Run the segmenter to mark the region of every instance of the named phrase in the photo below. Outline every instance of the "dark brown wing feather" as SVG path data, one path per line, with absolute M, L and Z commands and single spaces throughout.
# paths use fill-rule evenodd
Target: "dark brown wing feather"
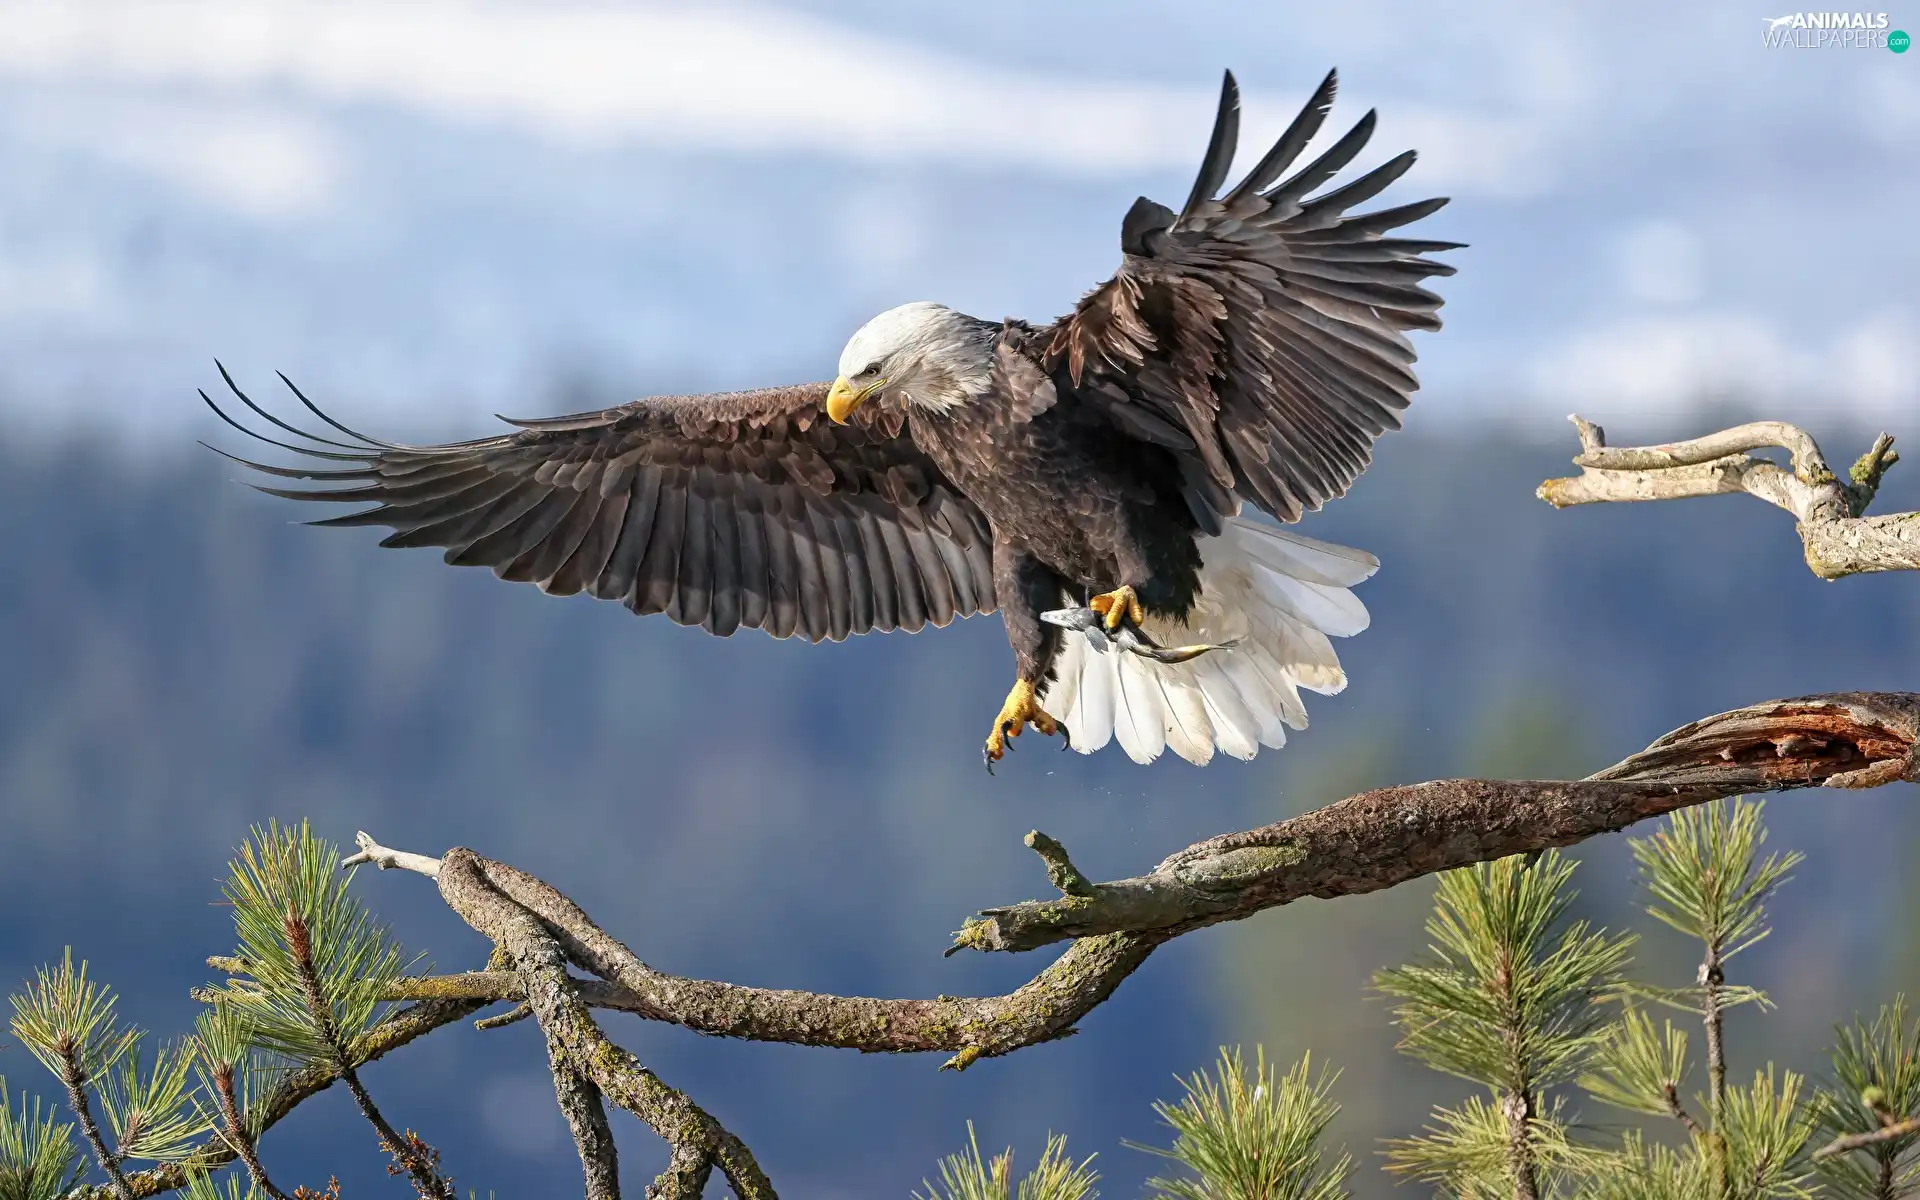
M 1141 197 L 1122 223 L 1122 268 L 1047 332 L 1047 365 L 1070 380 L 1077 400 L 1104 411 L 1127 434 L 1167 447 L 1181 458 L 1189 502 L 1205 525 L 1216 526 L 1240 494 L 1286 522 L 1344 493 L 1370 461 L 1372 442 L 1399 422 L 1417 384 L 1406 330 L 1437 330 L 1440 299 L 1417 282 L 1454 269 L 1422 256 L 1458 243 L 1382 237 L 1443 207 L 1442 198 L 1351 217 L 1347 210 L 1377 195 L 1413 165 L 1409 151 L 1336 190 L 1308 199 L 1361 151 L 1375 126 L 1371 112 L 1327 151 L 1287 180 L 1280 179 L 1321 127 L 1337 87 L 1331 72 L 1290 127 L 1241 183 L 1223 195 L 1238 126 L 1239 93 L 1230 73 L 1225 78 L 1215 128 L 1191 196 L 1179 214 Z
M 245 409 L 300 441 L 281 441 L 256 433 L 203 397 L 227 422 L 260 439 L 337 465 L 287 467 L 235 460 L 270 475 L 318 482 L 323 487 L 259 489 L 296 500 L 369 502 L 373 507 L 314 522 L 319 525 L 378 525 L 394 530 L 382 546 L 444 546 L 448 563 L 491 567 L 502 578 L 533 583 L 552 594 L 588 593 L 726 636 L 743 626 L 817 642 L 875 630 L 913 629 L 995 609 L 988 522 L 905 436 L 903 411 L 878 404 L 863 406 L 846 426 L 831 425 L 824 413 L 825 383 L 742 392 L 654 398 L 600 411 L 540 420 L 510 420 L 514 433 L 445 445 L 409 446 L 377 441 L 347 429 L 294 392 L 314 415 L 349 440 L 316 437 L 256 406 L 221 369 Z

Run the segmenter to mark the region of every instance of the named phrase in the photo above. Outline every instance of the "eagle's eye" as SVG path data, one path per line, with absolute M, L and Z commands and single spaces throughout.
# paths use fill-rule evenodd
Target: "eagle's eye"
M 879 374 L 881 364 L 877 361 L 868 364 L 860 373 L 860 377 L 864 378 Z

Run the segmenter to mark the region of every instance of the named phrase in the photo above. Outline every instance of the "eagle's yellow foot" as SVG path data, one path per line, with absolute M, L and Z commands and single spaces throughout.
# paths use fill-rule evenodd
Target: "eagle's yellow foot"
M 1009 739 L 1018 736 L 1024 727 L 1030 724 L 1042 734 L 1051 736 L 1057 733 L 1067 737 L 1065 726 L 1039 708 L 1033 686 L 1028 680 L 1016 680 L 995 720 L 993 729 L 986 741 L 982 757 L 990 774 L 994 765 L 1011 747 Z
M 1088 607 L 1105 618 L 1105 625 L 1109 631 L 1117 630 L 1123 620 L 1129 620 L 1137 627 L 1143 623 L 1144 613 L 1133 588 L 1124 585 L 1113 591 L 1091 597 Z

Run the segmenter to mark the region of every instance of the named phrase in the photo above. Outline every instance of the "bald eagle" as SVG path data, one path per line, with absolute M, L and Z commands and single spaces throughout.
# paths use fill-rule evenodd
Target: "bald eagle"
M 744 626 L 818 643 L 876 630 L 913 630 L 999 610 L 1013 651 L 1016 678 L 983 746 L 988 769 L 1027 725 L 1089 754 L 1115 739 L 1138 762 L 1169 749 L 1199 765 L 1219 751 L 1246 760 L 1307 723 L 1299 689 L 1332 694 L 1346 682 L 1328 637 L 1359 633 L 1369 617 L 1348 589 L 1374 572 L 1376 559 L 1241 515 L 1244 502 L 1287 524 L 1348 490 L 1417 387 L 1407 330 L 1437 330 L 1440 299 L 1418 282 L 1453 270 L 1425 256 L 1460 244 L 1385 236 L 1440 209 L 1439 198 L 1352 215 L 1413 165 L 1409 151 L 1339 187 L 1316 194 L 1370 139 L 1372 111 L 1310 163 L 1282 178 L 1321 128 L 1337 88 L 1331 72 L 1271 149 L 1226 192 L 1239 124 L 1238 88 L 1229 72 L 1197 179 L 1179 212 L 1141 197 L 1122 219 L 1120 269 L 1053 324 L 982 320 L 934 303 L 910 303 L 875 316 L 845 344 L 834 381 L 718 394 L 655 397 L 596 412 L 512 422 L 512 433 L 445 445 L 401 445 L 359 435 L 293 393 L 339 436 L 314 437 L 267 413 L 226 382 L 253 413 L 305 443 L 274 442 L 336 466 L 244 465 L 322 487 L 261 489 L 290 499 L 372 503 L 315 524 L 392 528 L 382 546 L 445 546 L 447 563 L 484 566 L 558 596 L 583 592 L 726 637 Z

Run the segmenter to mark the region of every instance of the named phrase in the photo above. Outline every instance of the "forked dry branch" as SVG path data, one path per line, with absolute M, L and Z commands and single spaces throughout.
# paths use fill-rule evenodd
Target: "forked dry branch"
M 1808 567 L 1818 576 L 1830 580 L 1861 573 L 1920 569 L 1920 512 L 1865 516 L 1886 471 L 1899 460 L 1891 436 L 1883 432 L 1842 478 L 1834 473 L 1811 435 L 1785 422 L 1755 422 L 1692 440 L 1647 447 L 1609 447 L 1601 427 L 1573 415 L 1583 452 L 1572 461 L 1583 470 L 1579 476 L 1546 480 L 1536 491 L 1539 498 L 1559 508 L 1588 503 L 1651 501 L 1736 493 L 1752 494 L 1795 515 Z M 1768 448 L 1785 449 L 1792 459 L 1788 469 L 1749 453 Z

